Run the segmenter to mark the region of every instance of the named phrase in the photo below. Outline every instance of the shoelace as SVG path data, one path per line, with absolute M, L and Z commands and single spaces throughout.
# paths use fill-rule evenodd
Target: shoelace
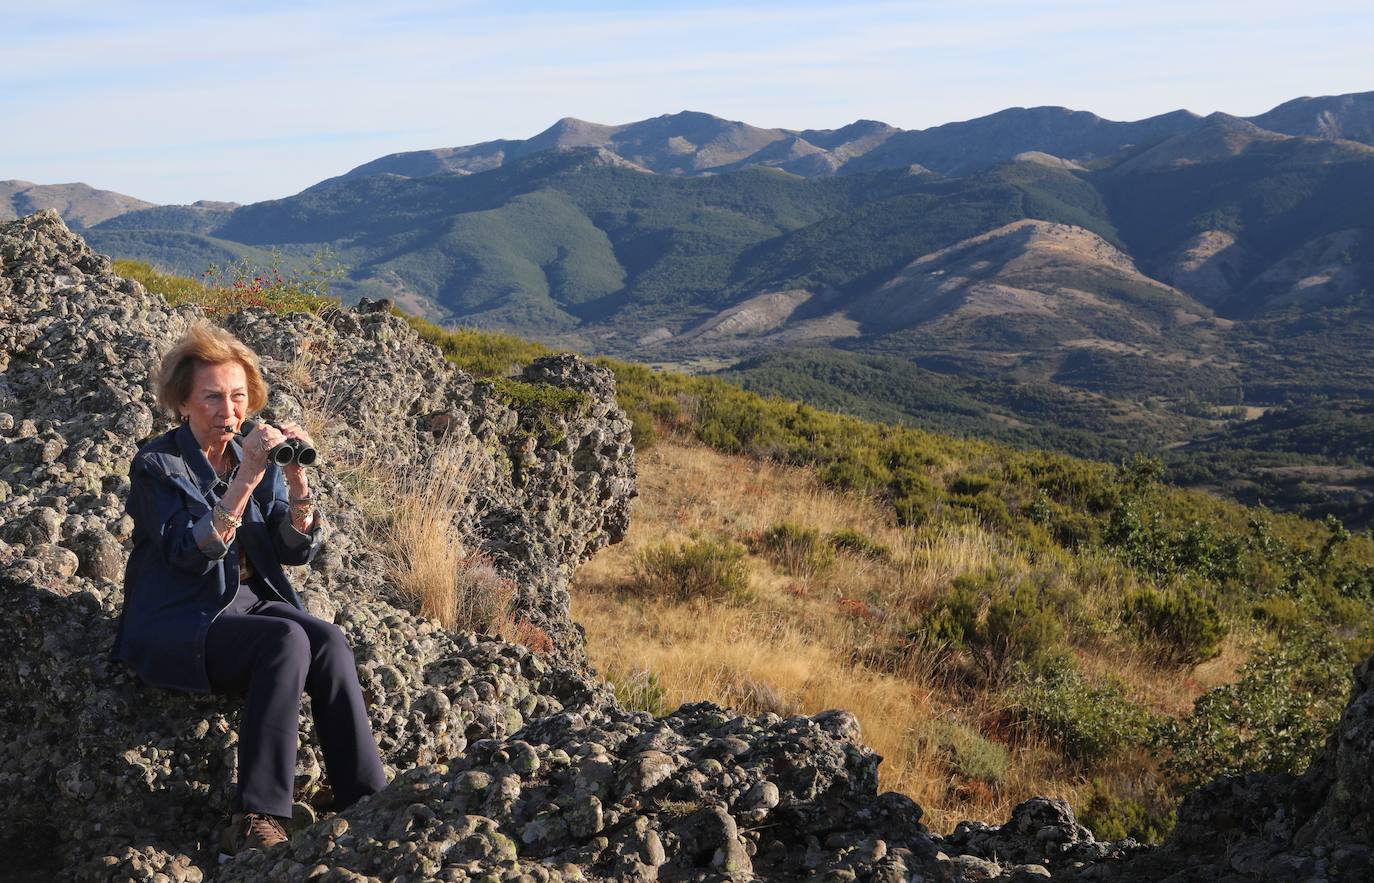
M 270 816 L 254 813 L 250 813 L 245 816 L 246 830 L 244 840 L 255 838 L 264 843 L 274 843 L 286 838 L 284 830 L 278 821 Z

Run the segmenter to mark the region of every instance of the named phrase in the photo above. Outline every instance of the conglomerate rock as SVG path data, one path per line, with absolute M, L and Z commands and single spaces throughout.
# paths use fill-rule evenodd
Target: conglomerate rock
M 118 277 L 49 211 L 0 228 L 0 570 L 10 614 L 0 628 L 0 816 L 7 842 L 39 856 L 49 852 L 74 875 L 96 878 L 135 872 L 129 862 L 156 869 L 180 853 L 187 868 L 204 867 L 204 843 L 232 791 L 236 703 L 216 697 L 189 697 L 142 687 L 127 671 L 106 661 L 121 600 L 122 571 L 133 524 L 123 510 L 129 461 L 141 442 L 169 426 L 154 404 L 149 378 L 163 353 L 201 314 L 196 306 L 174 308 L 136 283 Z M 363 516 L 342 476 L 324 464 L 311 481 L 333 530 L 327 552 L 294 579 L 308 608 L 342 627 L 355 651 L 375 730 L 387 766 L 399 770 L 461 755 L 469 740 L 499 738 L 568 705 L 596 709 L 607 701 L 605 690 L 586 677 L 580 634 L 569 621 L 567 583 L 572 568 L 599 547 L 624 535 L 635 480 L 628 421 L 615 405 L 613 377 L 590 364 L 570 371 L 566 357 L 550 359 L 540 382 L 564 385 L 576 406 L 564 413 L 523 413 L 504 402 L 495 389 L 456 370 L 390 311 L 375 304 L 322 316 L 244 311 L 225 323 L 259 353 L 272 391 L 267 416 L 321 421 L 349 470 L 423 471 L 439 445 L 458 451 L 469 489 L 454 530 L 491 559 L 493 572 L 517 586 L 515 615 L 544 640 L 542 659 L 524 647 L 445 630 L 412 614 L 386 579 L 377 551 L 363 543 Z M 297 779 L 302 807 L 325 796 L 307 710 Z M 557 440 L 554 449 L 526 425 Z
M 297 775 L 297 814 L 290 843 L 217 864 L 215 836 L 227 812 L 235 774 L 237 701 L 149 689 L 108 659 L 131 523 L 123 511 L 128 463 L 139 443 L 167 427 L 154 408 L 149 377 L 162 353 L 200 315 L 118 277 L 49 211 L 0 226 L 0 592 L 0 831 L 7 873 L 21 880 L 707 880 L 784 879 L 901 881 L 1042 880 L 1371 880 L 1369 853 L 1374 764 L 1374 672 L 1366 662 L 1341 727 L 1306 776 L 1220 780 L 1184 803 L 1176 835 L 1162 848 L 1098 843 L 1063 802 L 1039 797 L 1017 806 L 1004 826 L 964 823 L 944 839 L 923 828 L 920 808 L 902 795 L 877 792 L 878 757 L 864 746 L 856 719 L 840 710 L 809 717 L 741 716 L 703 702 L 661 718 L 623 710 L 586 667 L 580 631 L 568 617 L 568 579 L 575 566 L 626 530 L 634 487 L 633 452 L 610 374 L 571 355 L 538 360 L 506 389 L 456 371 L 381 302 L 314 315 L 243 311 L 224 321 L 261 355 L 272 391 L 268 416 L 311 422 L 337 456 L 311 479 L 333 529 L 326 554 L 294 576 L 309 610 L 340 625 L 351 641 L 391 785 L 340 814 L 327 813 L 328 792 L 306 702 Z M 370 467 L 421 475 L 441 448 L 467 477 L 468 492 L 452 529 L 517 588 L 514 610 L 539 652 L 489 636 L 449 631 L 412 613 L 369 544 L 356 477 Z M 521 398 L 520 389 L 558 392 Z

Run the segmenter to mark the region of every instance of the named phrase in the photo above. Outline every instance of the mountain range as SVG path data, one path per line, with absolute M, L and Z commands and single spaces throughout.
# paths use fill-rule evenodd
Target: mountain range
M 1374 395 L 1374 371 L 1364 358 L 1374 330 L 1374 145 L 1374 92 L 1289 101 L 1255 117 L 1175 112 L 1127 123 L 1061 107 L 1011 108 L 982 118 L 911 132 L 865 119 L 835 130 L 768 129 L 686 112 L 613 127 L 566 118 L 533 138 L 401 153 L 379 158 L 289 197 L 250 205 L 157 206 L 80 186 L 0 182 L 0 214 L 52 205 L 98 249 L 190 274 L 239 258 L 266 264 L 273 250 L 298 261 L 326 246 L 347 271 L 338 291 L 347 299 L 384 296 L 435 321 L 498 329 L 581 350 L 700 370 L 727 369 L 748 385 L 866 414 L 1113 457 L 1134 449 L 1217 444 L 1239 418 L 1325 399 L 1360 401 Z M 1320 490 L 1366 505 L 1374 496 L 1373 472 Z
M 761 128 L 696 112 L 685 112 L 613 127 L 566 117 L 530 139 L 492 141 L 468 146 L 397 153 L 360 165 L 342 178 L 389 174 L 416 177 L 441 173 L 472 173 L 490 170 L 537 152 L 583 148 L 606 150 L 633 167 L 661 174 L 714 174 L 752 166 L 776 167 L 808 178 L 917 164 L 948 176 L 962 175 L 1033 151 L 1085 161 L 1114 155 L 1123 149 L 1197 131 L 1214 119 L 1238 120 L 1277 134 L 1351 140 L 1374 145 L 1374 102 L 1369 94 L 1314 98 L 1298 98 L 1245 121 L 1219 113 L 1207 118 L 1182 110 L 1134 122 L 1118 122 L 1061 107 L 1010 108 L 982 118 L 908 132 L 881 122 L 860 120 L 835 130 L 798 130 Z

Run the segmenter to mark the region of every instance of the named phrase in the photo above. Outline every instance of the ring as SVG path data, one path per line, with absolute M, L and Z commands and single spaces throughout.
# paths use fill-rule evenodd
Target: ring
M 265 435 L 261 440 L 261 449 L 263 453 L 267 453 L 270 449 L 269 443 Z

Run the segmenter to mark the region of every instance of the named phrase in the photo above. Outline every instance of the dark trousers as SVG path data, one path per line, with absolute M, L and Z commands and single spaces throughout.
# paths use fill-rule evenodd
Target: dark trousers
M 301 698 L 303 691 L 310 695 L 314 719 L 337 809 L 341 809 L 387 785 L 359 685 L 354 657 L 340 629 L 280 601 L 257 601 L 245 613 L 226 610 L 213 622 L 206 639 L 207 670 L 212 688 L 217 693 L 246 693 L 239 729 L 239 776 L 237 810 L 291 817 Z

